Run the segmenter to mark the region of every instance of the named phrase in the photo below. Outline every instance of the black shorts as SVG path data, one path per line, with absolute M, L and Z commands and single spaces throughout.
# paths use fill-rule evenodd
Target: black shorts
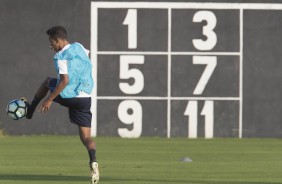
M 57 102 L 58 103 L 63 106 L 68 107 L 69 115 L 69 116 L 71 123 L 77 124 L 78 126 L 85 127 L 91 127 L 92 115 L 91 110 L 90 112 L 91 106 L 91 97 L 75 98 L 62 98 L 59 94 L 53 101 Z M 57 79 L 55 78 L 51 78 L 48 86 L 49 90 L 52 91 L 54 90 L 57 84 Z

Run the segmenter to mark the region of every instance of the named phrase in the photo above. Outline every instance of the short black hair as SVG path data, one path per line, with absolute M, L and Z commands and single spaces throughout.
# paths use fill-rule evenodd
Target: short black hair
M 46 31 L 47 35 L 49 35 L 50 38 L 55 39 L 62 39 L 66 40 L 67 38 L 67 33 L 66 29 L 62 26 L 55 26 L 53 27 L 52 27 Z

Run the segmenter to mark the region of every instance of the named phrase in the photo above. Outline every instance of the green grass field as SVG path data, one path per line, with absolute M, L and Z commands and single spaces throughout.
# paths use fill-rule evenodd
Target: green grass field
M 198 139 L 193 140 L 182 138 L 173 139 L 157 138 L 128 139 L 96 137 L 97 147 L 97 155 L 101 173 L 100 184 L 196 184 L 282 184 L 282 140 L 278 139 L 210 139 L 212 140 Z M 0 138 L 0 184 L 86 184 L 90 183 L 89 176 L 88 159 L 88 155 L 79 141 L 78 136 L 5 136 Z M 189 157 L 193 162 L 184 162 L 180 160 L 185 157 Z

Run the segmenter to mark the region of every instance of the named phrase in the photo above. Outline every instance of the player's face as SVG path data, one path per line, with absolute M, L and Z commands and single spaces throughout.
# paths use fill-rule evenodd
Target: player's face
M 56 52 L 60 51 L 59 50 L 59 44 L 58 40 L 57 40 L 50 38 L 49 37 L 50 44 L 50 48 Z

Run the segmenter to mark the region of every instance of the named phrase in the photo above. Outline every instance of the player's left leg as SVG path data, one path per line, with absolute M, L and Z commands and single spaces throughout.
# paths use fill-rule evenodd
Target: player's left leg
M 83 143 L 87 150 L 89 155 L 90 162 L 89 162 L 91 170 L 91 180 L 92 184 L 94 184 L 98 183 L 99 179 L 99 173 L 98 164 L 96 158 L 96 145 L 95 141 L 91 138 L 91 127 L 85 127 L 79 126 L 79 133 L 82 144 Z
M 40 102 L 47 94 L 49 90 L 49 86 L 50 80 L 53 78 L 47 77 L 42 83 L 37 90 L 31 103 L 29 104 L 25 98 L 21 99 L 27 104 L 28 108 L 28 110 L 26 116 L 27 119 L 31 119 L 35 110 L 37 106 Z

